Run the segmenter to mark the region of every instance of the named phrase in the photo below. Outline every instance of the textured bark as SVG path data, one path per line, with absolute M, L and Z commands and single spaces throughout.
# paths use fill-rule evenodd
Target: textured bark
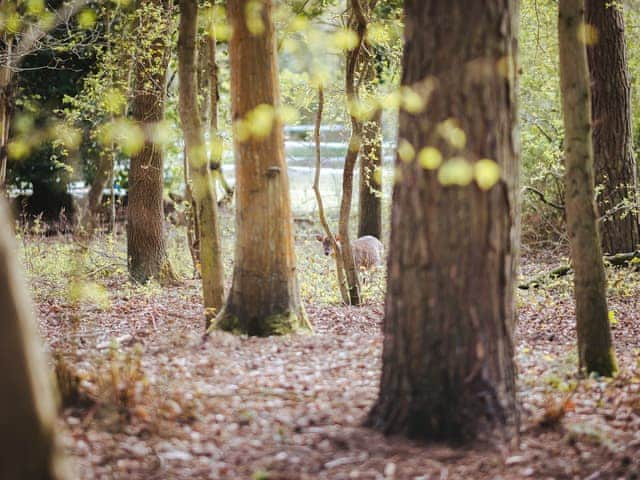
M 6 367 L 0 377 L 0 471 L 0 479 L 17 479 L 34 480 L 70 478 L 63 464 L 55 442 L 55 431 L 56 409 L 51 381 L 36 330 L 36 323 L 30 302 L 26 295 L 27 289 L 18 266 L 16 252 L 17 248 L 11 233 L 11 221 L 4 199 L 0 198 L 0 286 L 0 310 L 2 317 L 0 324 L 0 364 Z
M 382 220 L 381 197 L 382 190 L 381 175 L 375 175 L 376 170 L 381 174 L 382 162 L 382 111 L 378 110 L 372 119 L 364 124 L 363 131 L 363 143 L 360 156 L 359 218 L 358 237 L 370 235 L 380 239 L 382 234 Z
M 597 32 L 597 42 L 587 48 L 592 94 L 593 144 L 596 185 L 602 185 L 603 189 L 598 198 L 598 207 L 600 215 L 605 217 L 601 227 L 603 252 L 612 254 L 634 250 L 640 242 L 637 206 L 637 166 L 633 155 L 630 86 L 624 30 L 624 18 L 622 6 L 602 0 L 585 0 L 586 20 Z
M 282 125 L 276 115 L 270 132 L 263 137 L 252 136 L 242 140 L 236 131 L 234 137 L 236 176 L 236 236 L 234 269 L 231 289 L 226 302 L 214 325 L 225 330 L 261 336 L 287 333 L 300 329 L 311 329 L 300 300 L 293 243 L 293 224 L 290 204 L 288 175 L 285 161 Z M 277 80 L 277 62 L 274 26 L 272 20 L 272 0 L 259 1 L 260 17 L 264 32 L 251 34 L 247 25 L 247 5 L 250 0 L 228 0 L 227 10 L 233 33 L 229 43 L 230 52 L 232 113 L 235 121 L 243 119 L 258 106 L 265 105 L 275 108 L 279 105 L 279 90 Z
M 179 81 L 180 85 L 179 96 L 179 108 L 185 143 L 185 154 L 188 161 L 197 225 L 199 253 L 203 290 L 204 303 L 207 319 L 213 318 L 223 305 L 224 297 L 224 277 L 221 253 L 216 196 L 208 162 L 200 111 L 197 100 L 196 63 L 196 38 L 198 14 L 197 0 L 182 0 L 178 43 Z
M 147 134 L 141 150 L 131 157 L 129 176 L 129 200 L 127 212 L 127 243 L 129 272 L 134 281 L 145 282 L 152 278 L 162 281 L 173 278 L 173 273 L 167 257 L 164 229 L 163 194 L 163 152 L 161 146 L 155 144 Z M 139 9 L 148 5 L 157 7 L 163 14 L 162 19 L 144 13 L 140 19 L 142 29 L 154 33 L 149 51 L 141 53 L 136 60 L 134 76 L 134 93 L 131 110 L 133 119 L 148 133 L 156 124 L 164 119 L 166 75 L 170 53 L 171 7 L 171 0 L 142 0 Z M 142 22 L 164 22 L 164 28 L 160 29 L 146 28 Z
M 436 88 L 422 113 L 400 112 L 399 135 L 417 150 L 427 146 L 438 148 L 446 159 L 458 155 L 471 162 L 490 157 L 502 167 L 502 179 L 486 192 L 473 183 L 464 187 L 441 185 L 435 172 L 422 169 L 420 162 L 396 160 L 398 177 L 394 187 L 384 327 L 383 369 L 379 398 L 369 416 L 368 424 L 388 434 L 396 433 L 433 440 L 463 441 L 485 434 L 497 433 L 506 439 L 518 434 L 518 419 L 515 396 L 515 369 L 513 357 L 514 296 L 518 238 L 517 188 L 519 147 L 516 132 L 515 65 L 518 10 L 516 0 L 472 0 L 440 1 L 406 0 L 404 4 L 406 24 L 402 84 L 425 96 L 424 82 L 435 81 Z M 456 149 L 437 134 L 439 123 L 454 118 L 466 135 L 466 145 Z
M 565 208 L 572 262 L 575 272 L 575 290 L 579 361 L 580 368 L 603 375 L 612 375 L 616 370 L 615 354 L 612 345 L 606 297 L 606 279 L 601 249 L 594 198 L 594 181 L 589 76 L 586 49 L 577 33 L 584 20 L 584 0 L 559 0 L 559 37 L 561 93 L 565 134 Z

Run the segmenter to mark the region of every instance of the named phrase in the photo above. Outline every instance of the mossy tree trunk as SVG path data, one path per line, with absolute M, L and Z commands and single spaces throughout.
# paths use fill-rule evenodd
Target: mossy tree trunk
M 11 231 L 11 219 L 4 199 L 0 197 L 0 310 L 2 318 L 0 322 L 0 364 L 6 367 L 0 377 L 0 471 L 0 479 L 14 479 L 35 480 L 52 479 L 61 480 L 69 477 L 57 448 L 55 438 L 56 405 L 51 380 L 43 353 L 43 347 L 39 341 L 32 309 L 16 258 L 16 247 Z
M 163 195 L 163 167 L 164 153 L 161 145 L 155 143 L 152 132 L 164 118 L 166 90 L 166 75 L 170 52 L 171 33 L 173 26 L 171 0 L 142 0 L 139 5 L 139 32 L 144 44 L 139 46 L 135 60 L 134 73 L 134 89 L 131 109 L 133 118 L 140 126 L 145 134 L 144 142 L 139 152 L 133 155 L 130 162 L 127 219 L 127 245 L 129 272 L 134 281 L 145 282 L 152 278 L 162 281 L 172 279 L 174 275 L 167 256 L 164 228 Z
M 593 42 L 587 49 L 592 93 L 593 143 L 595 171 L 595 184 L 604 186 L 598 197 L 599 214 L 605 217 L 601 225 L 602 247 L 605 253 L 613 254 L 634 251 L 640 242 L 638 215 L 637 169 L 632 146 L 633 138 L 631 116 L 630 78 L 628 69 L 623 5 L 602 0 L 585 0 L 586 20 L 595 30 Z
M 224 330 L 261 336 L 289 333 L 301 329 L 311 329 L 300 300 L 293 241 L 293 224 L 290 204 L 288 174 L 284 154 L 283 128 L 276 111 L 280 101 L 277 74 L 276 40 L 272 18 L 273 1 L 228 0 L 227 10 L 233 33 L 229 43 L 230 54 L 232 115 L 236 122 L 234 136 L 236 176 L 236 236 L 234 269 L 231 289 L 225 304 L 214 325 Z M 273 122 L 268 130 L 262 128 L 269 119 Z M 252 123 L 259 116 L 260 123 Z
M 571 257 L 575 273 L 575 291 L 579 362 L 580 369 L 609 376 L 616 372 L 615 354 L 612 345 L 606 296 L 606 279 L 599 235 L 594 197 L 594 180 L 589 76 L 585 43 L 579 34 L 584 22 L 584 0 L 559 0 L 559 35 L 560 71 L 562 104 L 565 133 L 565 207 Z
M 224 277 L 221 253 L 216 196 L 208 161 L 197 94 L 198 86 L 196 80 L 196 38 L 198 19 L 198 9 L 197 0 L 183 0 L 181 4 L 178 46 L 179 78 L 180 85 L 179 96 L 179 108 L 185 143 L 185 151 L 191 176 L 191 186 L 195 207 L 195 217 L 198 223 L 199 255 L 203 288 L 204 303 L 207 319 L 213 318 L 223 305 L 224 297 Z
M 517 187 L 519 146 L 517 142 L 515 80 L 518 10 L 516 0 L 473 0 L 441 1 L 405 0 L 404 7 L 406 25 L 402 85 L 411 88 L 427 102 L 424 110 L 400 111 L 399 138 L 420 153 L 425 146 L 438 150 L 443 158 L 460 157 L 472 163 L 484 158 L 493 159 L 501 168 L 501 180 L 487 191 L 472 182 L 465 186 L 442 185 L 435 170 L 426 170 L 416 158 L 406 155 L 396 160 L 398 176 L 394 187 L 384 326 L 383 368 L 379 398 L 370 413 L 367 424 L 388 434 L 399 434 L 431 440 L 462 441 L 496 433 L 505 440 L 518 434 L 518 417 L 516 408 L 513 333 L 515 320 L 514 295 L 518 237 Z M 456 128 L 456 141 L 447 142 L 445 128 Z

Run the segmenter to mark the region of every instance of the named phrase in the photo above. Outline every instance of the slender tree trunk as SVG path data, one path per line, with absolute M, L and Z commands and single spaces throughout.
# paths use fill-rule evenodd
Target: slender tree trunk
M 251 118 L 259 113 L 264 118 L 272 118 L 272 126 L 269 132 L 257 129 L 247 136 L 240 136 L 241 129 L 237 123 L 234 135 L 237 195 L 236 214 L 236 240 L 234 269 L 231 290 L 222 311 L 217 318 L 215 325 L 224 330 L 262 336 L 287 333 L 300 329 L 311 329 L 300 300 L 293 241 L 293 224 L 290 204 L 287 166 L 285 162 L 282 125 L 275 112 L 280 100 L 277 78 L 278 73 L 274 26 L 272 20 L 273 0 L 263 0 L 257 3 L 259 10 L 246 8 L 251 0 L 227 0 L 227 10 L 233 33 L 229 45 L 230 52 L 232 112 L 236 122 L 243 122 L 245 135 L 253 129 Z M 253 32 L 248 31 L 247 14 L 257 15 L 251 21 Z
M 179 99 L 180 116 L 185 140 L 185 152 L 191 176 L 193 197 L 195 205 L 195 216 L 198 223 L 199 251 L 205 311 L 208 323 L 222 307 L 224 299 L 224 275 L 221 255 L 217 208 L 214 187 L 208 163 L 200 112 L 197 98 L 198 86 L 196 80 L 196 41 L 198 10 L 197 0 L 182 0 L 178 43 L 179 79 L 180 84 Z
M 606 297 L 606 279 L 597 224 L 594 197 L 594 181 L 589 76 L 585 43 L 578 37 L 578 30 L 584 22 L 584 0 L 559 0 L 559 35 L 560 71 L 562 102 L 565 131 L 565 207 L 571 255 L 575 273 L 575 290 L 579 359 L 580 369 L 609 376 L 616 372 L 615 354 L 612 345 Z
M 0 377 L 0 479 L 15 479 L 34 480 L 70 478 L 62 461 L 55 440 L 56 408 L 51 380 L 36 329 L 36 322 L 16 258 L 17 247 L 11 233 L 11 219 L 4 199 L 0 198 L 0 286 L 0 310 L 2 317 L 0 324 L 0 364 L 6 367 Z
M 227 202 L 231 200 L 233 196 L 234 190 L 228 183 L 222 170 L 222 166 L 223 140 L 219 133 L 219 125 L 218 106 L 220 98 L 219 93 L 219 79 L 218 75 L 216 37 L 211 34 L 206 37 L 208 61 L 207 64 L 209 75 L 209 80 L 208 85 L 210 90 L 208 95 L 210 112 L 209 115 L 209 128 L 210 140 L 212 147 L 210 153 L 210 167 L 214 176 L 214 182 L 219 182 L 224 194 L 221 203 Z
M 320 190 L 321 152 L 321 146 L 320 131 L 324 106 L 324 94 L 323 87 L 318 88 L 318 107 L 314 131 L 315 150 L 316 156 L 314 181 L 313 186 L 318 206 L 319 219 L 326 236 L 329 238 L 334 252 L 338 252 L 335 256 L 337 280 L 342 299 L 345 304 L 349 304 L 350 300 L 347 280 L 345 276 L 345 271 L 343 258 L 340 252 L 341 249 L 335 237 L 331 231 L 325 213 L 324 206 Z
M 85 210 L 82 214 L 81 223 L 86 232 L 91 235 L 95 228 L 99 219 L 99 215 L 102 203 L 103 192 L 112 176 L 114 165 L 114 159 L 113 152 L 109 149 L 103 149 L 100 153 L 100 160 L 93 180 L 89 189 L 87 200 L 87 205 Z
M 601 227 L 603 251 L 612 254 L 636 250 L 640 241 L 638 214 L 637 170 L 632 147 L 633 140 L 631 114 L 630 82 L 624 33 L 624 14 L 622 5 L 601 0 L 585 0 L 586 20 L 598 33 L 595 43 L 587 48 L 592 94 L 593 142 L 595 174 L 596 185 L 602 185 L 603 189 L 598 198 L 599 214 L 605 218 Z
M 362 145 L 360 155 L 359 213 L 358 237 L 369 235 L 382 239 L 382 216 L 381 201 L 382 197 L 381 172 L 383 158 L 382 143 L 382 110 L 378 109 L 370 120 L 364 123 L 362 134 Z M 375 95 L 378 83 L 377 72 L 375 66 L 375 58 L 371 44 L 366 46 L 365 52 L 367 67 L 365 76 L 366 80 L 364 87 L 369 95 Z
M 517 184 L 519 147 L 516 132 L 515 74 L 518 7 L 517 0 L 472 0 L 440 1 L 406 0 L 404 4 L 406 24 L 402 83 L 428 101 L 425 109 L 418 113 L 400 112 L 399 139 L 412 145 L 417 153 L 427 146 L 439 150 L 444 158 L 459 157 L 472 163 L 486 157 L 495 161 L 502 170 L 500 181 L 487 191 L 472 183 L 465 186 L 443 186 L 434 170 L 425 170 L 415 158 L 396 159 L 398 177 L 394 186 L 387 294 L 385 307 L 383 369 L 379 398 L 369 416 L 368 424 L 388 434 L 396 433 L 433 440 L 464 441 L 486 433 L 498 433 L 505 439 L 517 435 L 518 423 L 515 394 L 515 369 L 513 357 L 514 293 L 518 238 Z M 442 132 L 453 125 L 465 134 L 466 142 L 448 142 Z
M 164 231 L 163 192 L 163 161 L 164 153 L 161 146 L 154 143 L 149 134 L 151 129 L 164 119 L 166 75 L 170 53 L 171 13 L 171 0 L 142 0 L 139 7 L 141 12 L 140 25 L 140 32 L 148 31 L 151 36 L 149 51 L 140 52 L 136 59 L 134 78 L 134 97 L 132 103 L 132 115 L 134 120 L 139 123 L 147 135 L 140 151 L 132 156 L 129 175 L 127 239 L 129 273 L 134 280 L 141 282 L 154 278 L 162 281 L 175 278 L 167 256 Z M 164 26 L 160 29 L 156 28 L 158 23 Z
M 5 188 L 7 171 L 8 151 L 9 134 L 11 114 L 12 96 L 12 74 L 10 66 L 6 63 L 0 66 L 0 190 Z M 7 56 L 7 62 L 12 53 L 12 43 L 11 41 L 4 43 L 4 47 L 2 53 Z

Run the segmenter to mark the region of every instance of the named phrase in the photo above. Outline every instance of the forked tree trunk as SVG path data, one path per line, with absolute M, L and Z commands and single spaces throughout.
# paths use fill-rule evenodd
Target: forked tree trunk
M 92 234 L 99 221 L 99 214 L 101 210 L 103 193 L 113 173 L 114 163 L 114 152 L 110 149 L 104 148 L 100 153 L 100 157 L 97 169 L 89 190 L 87 197 L 87 204 L 85 210 L 82 214 L 81 222 L 83 227 L 87 234 Z
M 640 242 L 638 215 L 637 169 L 632 147 L 633 140 L 631 114 L 630 82 L 624 33 L 624 14 L 622 4 L 600 0 L 586 0 L 586 21 L 596 29 L 595 43 L 587 48 L 592 94 L 593 143 L 596 185 L 604 186 L 598 197 L 599 214 L 605 217 L 601 225 L 602 245 L 604 252 L 611 254 L 634 251 Z
M 416 159 L 397 160 L 398 177 L 394 188 L 384 327 L 383 370 L 379 397 L 369 416 L 368 424 L 388 434 L 396 433 L 433 440 L 466 441 L 484 433 L 499 433 L 503 439 L 518 434 L 518 417 L 516 408 L 513 333 L 515 320 L 514 293 L 518 238 L 517 186 L 519 146 L 516 139 L 516 103 L 514 79 L 518 14 L 517 0 L 472 0 L 440 1 L 406 0 L 404 4 L 406 23 L 402 83 L 430 101 L 420 113 L 400 112 L 399 138 L 411 144 L 417 153 L 427 146 L 438 149 L 445 159 L 457 156 L 473 162 L 483 158 L 493 159 L 502 168 L 501 180 L 489 190 L 482 190 L 474 183 L 462 187 L 441 185 L 435 171 L 425 170 Z M 466 135 L 466 142 L 447 142 L 441 132 L 454 121 Z M 435 91 L 429 96 L 430 85 L 435 85 Z
M 129 174 L 129 196 L 127 214 L 127 242 L 129 273 L 134 280 L 144 282 L 152 278 L 162 281 L 173 279 L 174 275 L 167 256 L 164 228 L 163 195 L 163 161 L 164 153 L 161 146 L 154 143 L 149 131 L 164 119 L 166 75 L 170 53 L 171 13 L 171 0 L 142 0 L 139 7 L 143 17 L 139 19 L 141 35 L 146 32 L 153 36 L 149 40 L 149 51 L 140 51 L 136 59 L 134 78 L 134 94 L 132 104 L 132 117 L 146 133 L 144 143 L 140 151 L 132 156 Z M 149 6 L 155 7 L 155 10 L 145 8 Z
M 382 110 L 378 110 L 372 119 L 366 122 L 363 127 L 363 142 L 360 155 L 360 173 L 358 237 L 369 235 L 381 239 L 382 233 L 382 216 L 381 201 L 382 187 L 381 183 L 382 153 Z
M 17 247 L 12 237 L 10 216 L 4 199 L 0 197 L 0 310 L 2 318 L 0 322 L 0 365 L 6 366 L 0 376 L 0 471 L 0 479 L 15 479 L 34 480 L 70 478 L 56 446 L 55 435 L 56 408 L 51 380 L 36 329 L 36 322 L 16 258 Z
M 231 290 L 222 311 L 216 319 L 215 326 L 224 330 L 261 336 L 289 333 L 299 329 L 311 329 L 300 300 L 293 241 L 293 224 L 290 204 L 288 175 L 285 161 L 282 125 L 275 112 L 280 100 L 277 79 L 276 39 L 272 20 L 273 0 L 264 0 L 256 3 L 260 10 L 246 8 L 252 0 L 228 0 L 227 10 L 233 33 L 229 45 L 230 52 L 232 112 L 236 121 L 251 122 L 251 114 L 258 106 L 262 121 L 274 115 L 269 133 L 262 130 L 247 137 L 240 137 L 238 126 L 234 135 L 236 175 L 236 240 L 234 269 Z M 247 14 L 257 15 L 250 22 L 255 32 L 248 31 Z
M 584 0 L 559 0 L 559 37 L 561 91 L 565 134 L 565 207 L 570 249 L 575 275 L 575 290 L 579 361 L 580 369 L 609 376 L 616 372 L 615 354 L 612 345 L 606 297 L 606 279 L 597 224 L 594 197 L 594 181 L 589 76 L 585 44 L 578 34 L 584 20 Z
M 224 299 L 224 277 L 221 253 L 216 197 L 205 146 L 200 110 L 197 97 L 198 86 L 196 80 L 196 40 L 198 13 L 197 0 L 182 0 L 181 4 L 178 46 L 179 78 L 180 87 L 179 94 L 179 108 L 185 143 L 185 151 L 191 176 L 191 186 L 195 207 L 195 217 L 198 223 L 198 242 L 207 326 L 209 322 L 222 307 Z

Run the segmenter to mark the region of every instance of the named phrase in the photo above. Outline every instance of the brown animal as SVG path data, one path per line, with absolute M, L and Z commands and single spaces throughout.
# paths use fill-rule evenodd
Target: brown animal
M 373 236 L 363 236 L 351 242 L 351 246 L 355 264 L 357 269 L 362 270 L 370 270 L 384 263 L 384 248 L 382 242 Z M 332 246 L 329 237 L 324 237 L 318 234 L 315 238 L 323 244 L 324 253 L 328 256 L 332 253 Z M 340 245 L 340 235 L 335 235 L 336 240 Z

